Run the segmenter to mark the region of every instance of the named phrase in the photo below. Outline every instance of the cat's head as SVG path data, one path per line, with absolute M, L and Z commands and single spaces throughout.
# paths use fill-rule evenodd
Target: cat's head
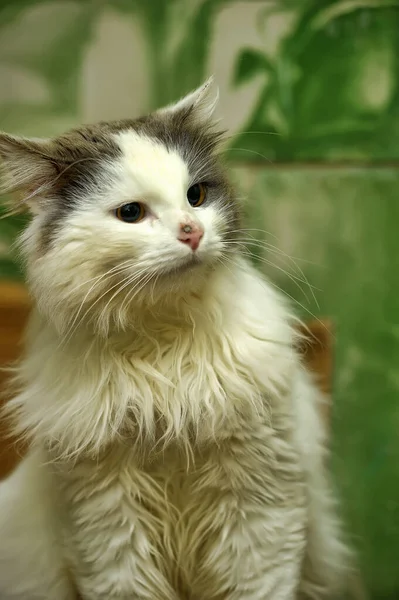
M 222 137 L 211 118 L 217 97 L 210 81 L 175 104 L 142 118 L 83 127 L 51 140 L 24 139 L 0 133 L 0 155 L 5 190 L 17 192 L 13 208 L 28 207 L 33 217 L 21 240 L 30 285 L 40 309 L 62 328 L 86 320 L 98 322 L 104 330 L 110 325 L 126 326 L 130 309 L 174 301 L 200 289 L 234 245 L 232 241 L 239 226 L 239 206 L 218 158 L 218 147 Z

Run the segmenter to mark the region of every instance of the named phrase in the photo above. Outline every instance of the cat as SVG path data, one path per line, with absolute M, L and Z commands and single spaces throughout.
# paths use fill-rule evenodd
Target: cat
M 0 597 L 4 600 L 137 600 L 287 600 L 297 598 L 325 599 L 340 591 L 350 564 L 325 466 L 325 437 L 319 411 L 321 399 L 297 352 L 297 320 L 284 298 L 251 266 L 242 250 L 242 208 L 219 155 L 223 137 L 212 115 L 218 98 L 211 80 L 179 101 L 142 118 L 82 127 L 49 141 L 0 135 L 4 189 L 15 192 L 13 210 L 28 209 L 33 217 L 19 240 L 34 307 L 26 334 L 25 349 L 14 380 L 19 390 L 8 405 L 18 433 L 29 437 L 30 451 L 13 474 L 0 487 Z

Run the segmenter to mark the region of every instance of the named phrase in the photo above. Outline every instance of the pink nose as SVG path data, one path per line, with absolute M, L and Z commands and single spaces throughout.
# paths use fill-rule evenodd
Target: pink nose
M 177 239 L 183 243 L 188 245 L 194 251 L 197 249 L 204 234 L 203 230 L 197 225 L 192 223 L 181 223 L 179 233 Z

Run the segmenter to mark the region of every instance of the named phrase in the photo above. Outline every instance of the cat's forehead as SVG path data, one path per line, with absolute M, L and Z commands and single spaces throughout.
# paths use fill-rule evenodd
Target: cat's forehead
M 51 151 L 54 161 L 67 166 L 62 172 L 62 176 L 58 178 L 64 203 L 72 207 L 76 204 L 76 199 L 84 200 L 88 192 L 96 189 L 103 190 L 110 187 L 115 177 L 107 178 L 111 171 L 119 182 L 132 183 L 147 190 L 150 184 L 154 186 L 173 182 L 180 185 L 218 178 L 220 169 L 215 154 L 222 134 L 214 130 L 209 124 L 200 126 L 186 121 L 181 115 L 162 115 L 154 114 L 134 120 L 101 123 L 76 129 L 56 139 L 52 144 Z
M 157 194 L 170 191 L 187 185 L 190 178 L 189 168 L 182 155 L 177 148 L 167 146 L 160 140 L 132 130 L 115 133 L 114 138 L 120 152 L 116 167 L 120 171 L 120 176 L 127 186 L 131 185 L 140 191 L 152 191 Z

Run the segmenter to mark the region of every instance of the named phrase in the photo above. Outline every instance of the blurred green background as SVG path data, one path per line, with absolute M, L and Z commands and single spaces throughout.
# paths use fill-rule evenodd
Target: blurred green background
M 359 553 L 363 579 L 372 598 L 399 599 L 399 330 L 399 201 L 399 0 L 69 0 L 0 0 L 0 128 L 20 135 L 51 136 L 79 123 L 132 116 L 174 100 L 214 73 L 222 93 L 218 114 L 231 133 L 226 151 L 247 206 L 250 246 L 260 267 L 297 302 L 302 316 L 331 316 L 336 326 L 333 438 L 333 466 L 353 540 Z M 0 221 L 0 278 L 21 278 L 11 245 L 22 222 L 15 218 Z M 302 283 L 306 277 L 314 288 Z

